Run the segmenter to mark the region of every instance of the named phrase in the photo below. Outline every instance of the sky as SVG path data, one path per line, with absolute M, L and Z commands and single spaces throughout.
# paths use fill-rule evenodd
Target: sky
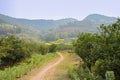
M 35 19 L 55 19 L 70 18 L 77 18 L 75 19 L 81 20 L 87 16 L 87 15 L 97 13 L 95 14 L 100 14 L 115 17 L 119 17 L 120 15 L 120 0 L 0 0 L 0 14 L 8 15 L 9 16 L 18 18 Z

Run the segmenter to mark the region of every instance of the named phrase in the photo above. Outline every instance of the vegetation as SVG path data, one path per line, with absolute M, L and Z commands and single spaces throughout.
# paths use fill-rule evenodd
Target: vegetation
M 4 37 L 0 37 L 0 80 L 16 80 L 16 78 L 18 78 L 25 74 L 33 68 L 37 66 L 41 66 L 51 60 L 57 57 L 57 54 L 53 54 L 56 50 L 56 46 L 52 45 L 48 45 L 50 46 L 43 44 L 36 44 L 28 42 L 24 41 L 26 40 L 21 40 L 12 35 Z
M 104 80 L 99 74 L 98 76 L 95 72 L 88 70 L 90 69 L 86 67 L 84 68 L 80 66 L 79 67 L 73 66 L 71 67 L 70 67 L 68 71 L 69 75 L 72 80 Z M 109 79 L 108 78 L 108 80 L 109 80 Z M 112 80 L 113 80 L 113 79 L 112 78 Z
M 0 14 L 0 35 L 7 35 L 11 34 L 16 35 L 21 38 L 21 37 L 27 39 L 34 38 L 38 38 L 40 40 L 48 42 L 53 41 L 60 39 L 67 39 L 76 38 L 78 34 L 79 31 L 84 32 L 96 32 L 97 30 L 96 31 L 96 26 L 98 26 L 103 23 L 106 25 L 114 23 L 116 20 L 116 18 L 112 17 L 108 17 L 103 15 L 95 14 L 91 14 L 89 15 L 84 19 L 80 21 L 76 19 L 71 18 L 67 18 L 58 20 L 43 20 L 45 19 L 35 20 L 22 19 L 16 18 L 18 19 L 11 17 Z
M 56 52 L 56 49 L 57 45 L 53 44 L 49 46 L 49 52 Z
M 120 69 L 120 63 L 119 65 L 120 61 L 120 19 L 117 19 L 119 20 L 115 23 L 111 25 L 106 26 L 102 24 L 99 29 L 99 33 L 93 33 L 95 34 L 89 33 L 80 33 L 77 40 L 74 42 L 73 43 L 75 48 L 75 52 L 81 57 L 84 62 L 84 65 L 82 65 L 83 69 L 86 70 L 85 67 L 87 67 L 90 71 L 91 72 L 95 72 L 95 77 L 96 75 L 96 74 L 102 76 L 102 78 L 105 78 L 106 77 L 105 74 L 107 71 L 107 74 L 111 75 L 115 74 L 115 78 L 117 80 L 119 80 L 120 78 L 120 71 L 119 73 Z M 81 73 L 80 72 L 81 67 L 80 67 L 77 69 L 77 73 Z M 79 78 L 80 80 L 81 75 L 82 74 L 77 74 Z M 92 79 L 86 79 L 89 80 L 94 80 Z M 109 72 L 112 71 L 113 71 L 113 73 Z M 114 76 L 110 76 L 108 77 L 112 77 Z M 114 80 L 114 78 L 112 79 L 113 80 Z
M 56 49 L 59 51 L 66 50 L 73 50 L 73 46 L 70 44 L 58 44 Z
M 50 53 L 43 56 L 44 55 L 36 54 L 36 53 L 32 55 L 31 58 L 27 59 L 23 62 L 18 65 L 15 65 L 12 67 L 5 68 L 4 70 L 0 70 L 0 80 L 16 80 L 16 79 L 21 77 L 27 73 L 29 71 L 37 66 L 39 67 L 43 67 L 42 66 L 50 61 L 55 58 L 59 56 L 56 54 L 52 54 Z
M 68 71 L 69 67 L 70 67 L 76 64 L 76 60 L 79 62 L 80 59 L 79 56 L 73 53 L 73 54 L 66 51 L 61 51 L 60 53 L 63 55 L 64 59 L 61 63 L 56 66 L 53 71 L 55 72 L 50 72 L 54 74 L 54 76 L 50 75 L 53 77 L 52 80 L 71 80 L 71 78 L 69 76 Z M 47 77 L 47 76 L 46 75 L 46 77 Z
M 112 23 L 116 21 L 116 18 L 107 17 L 102 15 L 95 14 L 87 16 L 84 20 L 80 21 L 73 19 L 52 20 L 33 20 L 17 19 L 6 16 L 0 14 L 0 35 L 4 37 L 0 37 L 0 80 L 13 80 L 16 78 L 20 77 L 39 64 L 41 65 L 54 57 L 56 57 L 56 54 L 47 54 L 49 53 L 53 53 L 57 51 L 68 50 L 72 52 L 74 46 L 76 54 L 81 57 L 84 63 L 85 64 L 78 66 L 80 67 L 71 67 L 68 72 L 69 72 L 71 78 L 77 80 L 102 80 L 106 78 L 106 80 L 112 79 L 112 80 L 116 79 L 116 80 L 120 79 L 120 63 L 120 18 L 116 23 L 112 24 Z M 87 31 L 92 32 L 90 31 L 96 32 L 95 26 L 97 26 L 101 24 L 101 23 L 105 23 L 98 28 L 99 32 L 97 33 L 80 33 L 77 40 L 73 41 L 73 45 L 69 44 L 70 41 L 77 36 L 79 30 L 80 31 L 85 32 Z M 46 44 L 42 42 L 38 43 L 36 43 L 40 41 L 37 40 L 42 40 L 49 43 Z M 90 25 L 93 30 L 89 30 Z M 15 36 L 11 35 L 15 34 Z M 100 19 L 102 18 L 103 20 Z M 107 25 L 110 24 L 112 25 Z M 12 36 L 7 36 L 10 35 Z M 36 37 L 31 37 L 34 36 Z
M 13 36 L 7 36 L 9 37 L 4 37 L 6 38 L 2 37 L 0 39 L 0 65 L 1 69 L 2 67 L 6 66 L 10 65 L 9 66 L 14 64 L 14 63 L 18 62 L 27 57 L 31 57 L 29 56 L 31 55 L 30 48 L 27 47 L 30 46 L 23 41 L 18 39 L 17 39 Z
M 12 24 L 5 24 L 1 23 L 0 26 L 0 35 L 2 35 L 6 36 L 10 34 L 20 34 L 22 32 L 22 28 L 18 26 L 10 25 Z

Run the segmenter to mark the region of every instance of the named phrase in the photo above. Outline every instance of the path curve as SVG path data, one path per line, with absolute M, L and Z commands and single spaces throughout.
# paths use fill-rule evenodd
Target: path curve
M 47 72 L 51 69 L 58 65 L 58 64 L 64 60 L 64 58 L 62 54 L 60 53 L 58 53 L 60 56 L 59 60 L 53 64 L 49 65 L 42 69 L 42 71 L 41 71 L 35 76 L 30 79 L 31 80 L 45 80 L 44 77 Z

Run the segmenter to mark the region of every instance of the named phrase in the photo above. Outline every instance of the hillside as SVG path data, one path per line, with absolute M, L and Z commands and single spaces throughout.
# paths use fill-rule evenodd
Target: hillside
M 76 21 L 72 23 L 66 24 L 68 25 L 64 25 L 62 26 L 63 28 L 62 29 L 66 28 L 64 29 L 69 28 L 67 29 L 72 28 L 73 30 L 75 30 L 73 29 L 78 30 L 82 32 L 96 32 L 96 27 L 98 27 L 102 24 L 109 25 L 107 24 L 111 24 L 115 22 L 116 22 L 117 19 L 114 17 L 110 17 L 98 14 L 93 14 L 89 15 L 82 20 L 80 21 Z
M 46 29 L 44 30 L 54 28 L 60 25 L 64 25 L 68 23 L 70 23 L 78 20 L 70 18 L 69 18 L 57 20 L 44 20 L 46 19 L 33 20 L 23 19 L 15 18 L 0 14 L 0 22 L 2 23 L 6 23 L 15 25 L 19 25 L 29 28 L 41 29 L 39 30 L 44 29 Z
M 63 38 L 73 38 L 77 36 L 78 32 L 96 32 L 96 26 L 97 28 L 100 24 L 104 24 L 106 25 L 114 23 L 117 19 L 114 17 L 110 17 L 102 15 L 97 14 L 93 14 L 89 15 L 82 20 L 80 21 L 76 19 L 72 18 L 68 18 L 56 20 L 44 20 L 46 19 L 33 20 L 23 19 L 10 17 L 2 14 L 0 14 L 0 35 L 14 34 L 18 34 L 20 36 L 19 34 L 26 35 L 25 38 L 26 36 L 29 37 L 37 37 L 39 39 L 47 41 L 51 41 L 56 40 L 61 38 L 65 39 Z M 15 27 L 10 27 L 13 26 Z M 7 28 L 6 26 L 7 24 Z M 9 27 L 11 28 L 8 28 Z

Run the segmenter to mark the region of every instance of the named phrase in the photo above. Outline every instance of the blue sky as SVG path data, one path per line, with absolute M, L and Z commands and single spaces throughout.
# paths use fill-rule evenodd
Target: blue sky
M 104 15 L 116 17 L 120 16 L 120 0 L 0 0 L 0 13 L 3 14 L 18 18 L 36 19 L 54 19 L 69 18 L 69 17 L 78 19 L 80 20 L 87 16 L 87 15 L 95 13 L 99 14 L 103 14 Z

